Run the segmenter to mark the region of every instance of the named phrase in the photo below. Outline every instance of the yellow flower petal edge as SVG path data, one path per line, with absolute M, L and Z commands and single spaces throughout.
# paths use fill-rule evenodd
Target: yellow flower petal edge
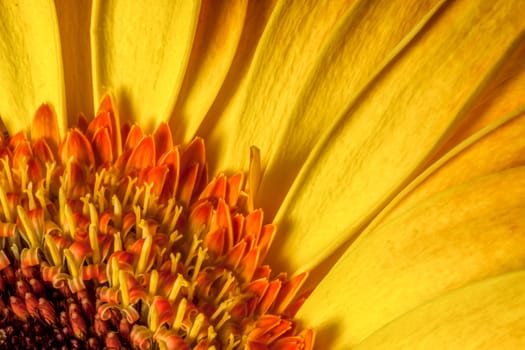
M 479 132 L 458 146 L 430 167 L 401 192 L 367 228 L 368 230 L 394 217 L 400 213 L 435 193 L 477 177 L 525 164 L 525 155 L 523 151 L 525 147 L 525 108 L 522 108 L 509 117 L 500 119 L 492 125 Z
M 305 160 L 319 140 L 320 133 L 336 124 L 350 105 L 354 104 L 359 95 L 395 59 L 440 8 L 444 5 L 447 1 L 421 1 L 415 0 L 399 2 L 386 0 L 375 1 L 373 6 L 366 0 L 354 2 L 352 8 L 347 12 L 327 39 L 315 62 L 311 73 L 304 82 L 300 92 L 295 94 L 293 101 L 287 102 L 293 106 L 284 118 L 279 118 L 275 131 L 271 131 L 273 127 L 265 127 L 266 132 L 276 134 L 271 137 L 271 148 L 265 152 L 272 151 L 267 155 L 268 159 L 258 198 L 259 202 L 270 216 L 274 215 Z M 370 25 L 378 22 L 382 25 Z
M 525 268 L 525 223 L 522 219 L 525 215 L 525 167 L 519 167 L 477 179 L 437 194 L 393 220 L 358 238 L 308 298 L 296 317 L 319 331 L 318 338 L 321 344 L 332 336 L 340 347 L 354 345 L 391 320 L 417 306 L 450 290 L 481 279 L 509 271 Z M 337 331 L 329 330 L 337 324 Z
M 90 35 L 92 1 L 81 1 L 55 0 L 58 23 L 61 40 L 61 45 L 63 60 L 64 78 L 68 125 L 74 125 L 80 113 L 89 116 L 94 115 L 93 105 L 91 60 Z
M 505 116 L 524 107 L 525 103 L 523 97 L 525 94 L 525 40 L 525 33 L 522 33 L 522 40 L 518 40 L 515 48 L 496 74 L 482 91 L 477 99 L 469 109 L 461 125 L 453 136 L 443 146 L 435 156 L 436 160 L 467 138 Z
M 446 139 L 462 116 L 465 106 L 475 99 L 480 88 L 491 76 L 495 68 L 500 65 L 523 32 L 524 24 L 520 16 L 525 10 L 525 4 L 519 1 L 511 2 L 477 3 L 459 1 L 439 12 L 432 22 L 388 70 L 378 78 L 370 88 L 348 112 L 347 116 L 327 134 L 304 166 L 274 220 L 287 234 L 278 236 L 275 245 L 280 247 L 279 252 L 272 250 L 269 257 L 279 265 L 287 266 L 294 272 L 312 269 L 347 242 L 418 173 L 436 148 Z M 294 255 L 281 253 L 294 250 Z M 318 193 L 324 193 L 320 199 Z
M 232 1 L 203 0 L 189 64 L 185 73 L 185 77 L 171 121 L 175 140 L 181 140 L 188 143 L 195 135 L 197 130 L 212 104 L 218 93 L 230 68 L 238 47 L 239 42 L 245 23 L 248 0 Z
M 365 235 L 386 221 L 390 220 L 435 193 L 471 180 L 475 178 L 525 164 L 525 156 L 522 151 L 525 146 L 523 138 L 525 123 L 525 108 L 521 108 L 489 125 L 482 130 L 469 137 L 434 163 L 418 176 L 397 195 L 367 226 L 360 234 Z M 311 271 L 307 286 L 311 289 L 320 282 L 344 251 L 341 247 L 339 250 Z
M 523 306 L 525 302 L 525 271 L 519 271 L 488 279 L 452 292 L 418 308 L 394 321 L 372 335 L 353 349 L 362 350 L 384 349 L 386 343 L 389 350 L 403 349 L 488 349 L 521 349 L 525 347 L 525 310 Z
M 6 127 L 10 130 L 27 130 L 31 123 L 31 117 L 39 105 L 43 102 L 48 102 L 53 104 L 59 117 L 59 126 L 61 134 L 65 131 L 66 123 L 64 118 L 65 114 L 63 76 L 60 40 L 55 11 L 54 1 L 17 1 L 0 2 L 0 78 L 0 105 L 1 117 Z
M 242 84 L 236 94 L 231 98 L 226 110 L 221 113 L 209 135 L 202 135 L 207 139 L 220 140 L 220 150 L 217 154 L 216 167 L 220 169 L 232 169 L 245 168 L 247 163 L 235 156 L 239 149 L 248 149 L 252 144 L 265 151 L 262 156 L 266 157 L 272 149 L 273 140 L 276 132 L 286 120 L 287 115 L 298 92 L 304 84 L 306 76 L 314 66 L 318 57 L 317 53 L 323 46 L 327 38 L 347 9 L 351 8 L 351 0 L 322 0 L 318 1 L 277 2 L 269 19 L 258 45 L 246 77 L 246 84 Z M 226 134 L 231 135 L 227 139 L 221 136 Z M 233 65 L 232 70 L 237 69 Z
M 119 110 L 127 119 L 139 121 L 146 130 L 151 131 L 159 122 L 168 120 L 174 107 L 176 98 L 183 80 L 192 45 L 200 9 L 200 1 L 169 0 L 149 2 L 116 1 L 94 1 L 91 26 L 94 101 L 100 101 L 107 91 L 113 92 Z

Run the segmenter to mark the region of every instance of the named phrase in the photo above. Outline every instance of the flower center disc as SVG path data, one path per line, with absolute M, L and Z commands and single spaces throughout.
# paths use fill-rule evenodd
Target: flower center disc
M 267 349 L 312 349 L 314 333 L 310 330 L 298 331 L 293 316 L 304 299 L 295 296 L 307 275 L 303 274 L 290 279 L 283 273 L 272 277 L 270 267 L 262 264 L 275 232 L 275 225 L 263 223 L 263 211 L 253 208 L 252 195 L 245 185 L 242 172 L 231 176 L 219 175 L 208 182 L 204 142 L 198 138 L 185 147 L 173 146 L 170 128 L 162 123 L 152 135 L 145 135 L 139 126 L 121 125 L 110 99 L 105 97 L 94 120 L 89 123 L 83 118 L 60 140 L 55 114 L 50 106 L 44 105 L 36 111 L 29 139 L 23 132 L 1 138 L 0 151 L 0 337 L 0 348 L 73 349 Z

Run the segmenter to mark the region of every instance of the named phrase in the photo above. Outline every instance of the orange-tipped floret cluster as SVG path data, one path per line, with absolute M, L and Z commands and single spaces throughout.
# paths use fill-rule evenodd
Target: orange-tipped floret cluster
M 271 269 L 262 263 L 276 229 L 272 224 L 263 225 L 263 211 L 253 209 L 252 193 L 244 181 L 253 187 L 258 175 L 254 161 L 246 182 L 242 172 L 231 176 L 219 175 L 208 183 L 204 143 L 198 138 L 183 148 L 173 145 L 170 128 L 162 123 L 152 135 L 145 135 L 139 126 L 121 125 L 110 99 L 105 97 L 94 119 L 89 124 L 84 117 L 60 140 L 56 117 L 51 107 L 45 104 L 36 112 L 29 137 L 23 132 L 0 140 L 0 348 L 55 349 L 191 349 L 312 349 L 314 333 L 310 330 L 298 331 L 292 317 L 304 299 L 295 297 L 306 276 L 302 274 L 289 280 L 284 273 L 271 277 Z

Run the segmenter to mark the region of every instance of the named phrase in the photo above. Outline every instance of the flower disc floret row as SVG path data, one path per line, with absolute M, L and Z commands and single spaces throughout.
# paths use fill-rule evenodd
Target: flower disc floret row
M 302 274 L 290 279 L 282 273 L 272 277 L 270 267 L 262 264 L 275 232 L 274 224 L 263 224 L 263 211 L 253 208 L 253 198 L 248 183 L 259 176 L 253 163 L 246 182 L 241 172 L 231 176 L 219 175 L 208 182 L 204 142 L 197 138 L 184 148 L 172 144 L 171 130 L 163 123 L 151 135 L 145 135 L 139 126 L 121 125 L 110 99 L 106 96 L 91 123 L 81 116 L 77 126 L 69 130 L 64 138 L 60 139 L 55 114 L 50 106 L 42 105 L 36 112 L 29 137 L 23 132 L 0 139 L 0 346 L 33 348 L 114 349 L 312 349 L 314 333 L 310 330 L 298 331 L 293 316 L 305 298 L 295 297 L 307 275 Z

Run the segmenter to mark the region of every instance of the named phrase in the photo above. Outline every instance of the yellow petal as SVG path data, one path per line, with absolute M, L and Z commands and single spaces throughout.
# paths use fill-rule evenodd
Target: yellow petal
M 525 96 L 525 40 L 520 40 L 517 44 L 513 51 L 506 61 L 487 85 L 468 109 L 465 117 L 460 126 L 453 136 L 443 145 L 434 157 L 436 159 L 443 155 L 457 145 L 462 141 L 505 116 L 524 107 L 525 103 L 523 96 Z
M 224 116 L 229 114 L 237 108 L 244 97 L 242 92 L 246 92 L 246 87 L 248 83 L 248 72 L 257 48 L 257 46 L 270 18 L 277 0 L 269 0 L 265 1 L 249 1 L 247 8 L 243 30 L 237 49 L 236 53 L 226 78 L 216 98 L 205 117 L 200 124 L 196 134 L 205 138 L 208 146 L 207 151 L 209 155 L 210 164 L 208 164 L 212 172 L 218 170 L 218 166 L 214 160 L 219 158 L 222 151 L 221 146 L 225 139 L 224 135 L 229 133 L 229 126 L 225 123 L 219 125 L 220 121 Z M 213 132 L 218 129 L 222 129 L 223 133 Z M 224 167 L 219 171 L 224 171 Z M 174 124 L 175 119 L 171 120 Z
M 55 1 L 60 33 L 62 54 L 65 59 L 63 60 L 64 70 L 64 79 L 66 95 L 67 113 L 69 125 L 75 125 L 79 114 L 82 113 L 87 116 L 92 116 L 94 111 L 93 108 L 94 104 L 92 92 L 92 84 L 90 42 L 89 32 L 90 28 L 91 18 L 92 0 L 77 1 L 61 0 Z
M 41 104 L 46 102 L 53 105 L 57 114 L 61 133 L 65 132 L 65 113 L 62 62 L 59 33 L 53 1 L 17 1 L 0 2 L 0 97 L 0 115 L 7 128 L 12 132 L 29 128 L 34 113 Z
M 114 96 L 121 115 L 126 119 L 139 120 L 144 127 L 151 130 L 162 121 L 167 121 L 171 114 L 182 82 L 190 53 L 200 8 L 200 1 L 171 0 L 141 2 L 137 1 L 112 1 L 98 0 L 94 2 L 92 17 L 91 37 L 94 95 L 96 105 L 108 91 Z
M 483 2 L 459 1 L 438 12 L 431 25 L 426 27 L 388 70 L 380 76 L 349 111 L 348 115 L 325 135 L 301 171 L 278 213 L 275 220 L 286 233 L 277 236 L 273 244 L 280 248 L 271 250 L 269 257 L 276 265 L 301 272 L 313 268 L 349 240 L 415 176 L 462 116 L 463 108 L 490 76 L 495 66 L 499 65 L 522 32 L 525 24 L 520 16 L 525 10 L 525 3 L 518 1 Z
M 311 73 L 305 81 L 301 91 L 292 91 L 285 97 L 289 100 L 284 102 L 282 96 L 277 97 L 278 101 L 294 106 L 285 117 L 276 114 L 275 118 L 283 125 L 273 125 L 267 122 L 271 114 L 266 110 L 256 111 L 265 121 L 265 125 L 262 129 L 270 140 L 272 153 L 268 155 L 266 169 L 258 196 L 258 202 L 265 210 L 265 214 L 274 217 L 279 205 L 313 147 L 319 140 L 320 133 L 333 126 L 371 81 L 388 68 L 389 63 L 407 46 L 437 10 L 443 6 L 444 1 L 429 0 L 393 1 L 387 0 L 375 1 L 373 6 L 366 0 L 356 2 L 341 20 L 338 26 L 330 36 L 318 57 Z M 263 106 L 268 109 L 269 102 Z M 381 25 L 370 25 L 374 23 L 381 23 Z M 248 115 L 255 114 L 249 110 Z M 267 149 L 261 148 L 266 153 Z
M 312 294 L 298 313 L 298 318 L 306 320 L 308 325 L 320 330 L 318 339 L 335 336 L 325 332 L 332 323 L 339 325 L 344 331 L 336 335 L 338 344 L 344 347 L 358 343 L 380 327 L 411 309 L 448 291 L 480 279 L 510 271 L 525 268 L 525 220 L 525 167 L 519 167 L 482 178 L 437 194 L 393 220 L 358 238 Z
M 194 138 L 197 130 L 213 102 L 229 70 L 238 46 L 245 20 L 248 0 L 232 1 L 203 0 L 190 59 L 185 77 L 171 121 L 175 139 L 187 142 Z
M 525 271 L 520 271 L 489 279 L 483 281 L 452 292 L 446 295 L 418 308 L 394 321 L 372 335 L 353 349 L 357 350 L 388 349 L 390 350 L 401 349 L 519 349 L 525 348 L 525 310 L 523 306 L 525 302 Z
M 324 44 L 328 36 L 344 13 L 352 5 L 350 0 L 322 0 L 318 1 L 282 1 L 277 3 L 267 24 L 247 73 L 246 84 L 242 84 L 236 95 L 227 99 L 230 103 L 220 115 L 214 115 L 215 124 L 207 131 L 211 133 L 205 136 L 207 140 L 220 140 L 218 145 L 216 169 L 247 168 L 246 157 L 239 157 L 239 150 L 248 150 L 252 144 L 265 151 L 265 155 L 272 151 L 272 142 L 275 132 L 284 120 L 298 91 L 305 83 L 307 73 L 311 71 L 318 57 L 318 52 Z M 232 65 L 232 71 L 245 68 Z M 209 120 L 206 124 L 211 125 Z
M 458 146 L 429 168 L 416 179 L 395 199 L 389 205 L 374 221 L 366 230 L 388 220 L 435 193 L 477 177 L 525 164 L 525 111 L 522 109 L 509 118 L 505 118 L 494 123 L 478 133 Z

